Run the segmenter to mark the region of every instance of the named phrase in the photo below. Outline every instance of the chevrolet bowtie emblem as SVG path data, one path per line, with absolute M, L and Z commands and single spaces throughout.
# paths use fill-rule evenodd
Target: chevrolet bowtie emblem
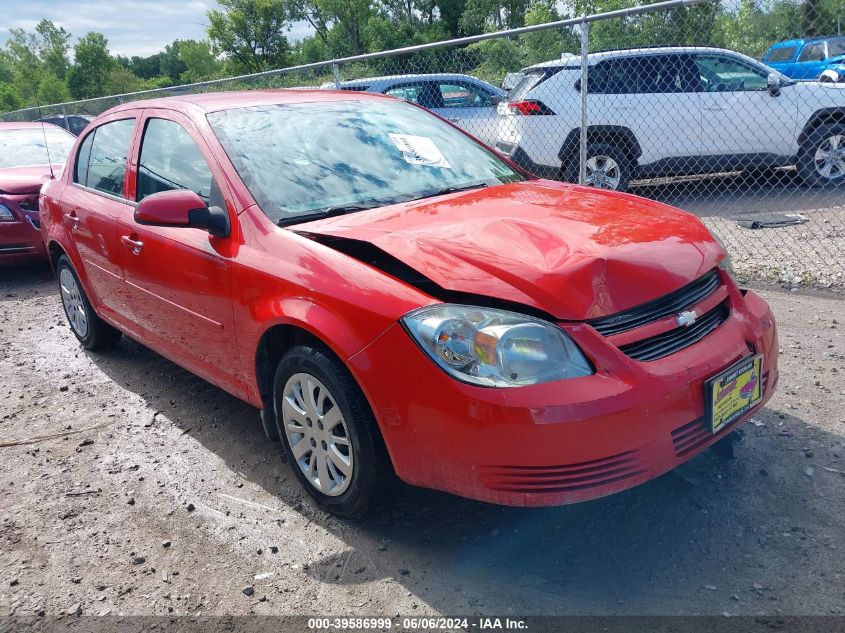
M 687 327 L 692 325 L 696 322 L 697 316 L 696 311 L 684 311 L 677 315 L 676 320 L 678 326 L 683 327 Z

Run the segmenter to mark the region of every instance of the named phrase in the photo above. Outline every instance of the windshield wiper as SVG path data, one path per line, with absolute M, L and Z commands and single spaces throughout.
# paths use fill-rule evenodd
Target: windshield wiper
M 413 199 L 422 199 L 459 192 L 475 189 L 485 188 L 489 186 L 487 183 L 474 183 L 474 184 L 459 186 L 450 186 L 428 191 L 423 193 Z
M 342 215 L 353 212 L 371 209 L 379 205 L 358 205 L 355 204 L 351 205 L 344 205 L 330 206 L 323 209 L 305 214 L 282 218 L 277 221 L 278 226 L 286 226 L 291 224 L 295 224 Z
M 331 206 L 304 214 L 281 218 L 277 222 L 277 226 L 287 226 L 341 215 L 407 201 L 411 201 L 475 189 L 488 187 L 488 183 L 475 183 L 468 185 L 445 187 L 416 194 L 407 197 L 401 196 L 368 204 L 356 204 Z

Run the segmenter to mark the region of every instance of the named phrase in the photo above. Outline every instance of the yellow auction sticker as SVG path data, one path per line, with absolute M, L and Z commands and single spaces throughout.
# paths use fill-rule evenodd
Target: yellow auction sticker
M 742 416 L 759 402 L 763 396 L 762 378 L 763 354 L 744 358 L 721 373 L 705 382 L 705 398 L 711 433 L 716 433 Z

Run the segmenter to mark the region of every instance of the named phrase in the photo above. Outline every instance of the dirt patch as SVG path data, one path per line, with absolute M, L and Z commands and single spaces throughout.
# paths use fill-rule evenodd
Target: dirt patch
M 77 612 L 88 614 L 508 614 L 845 614 L 845 443 L 845 302 L 834 298 L 765 291 L 779 321 L 782 352 L 781 391 L 749 425 L 731 463 L 706 451 L 682 469 L 635 489 L 602 500 L 560 508 L 525 510 L 497 507 L 405 487 L 386 514 L 364 524 L 340 521 L 316 509 L 302 492 L 276 445 L 264 440 L 256 411 L 128 339 L 106 355 L 83 352 L 67 328 L 50 272 L 43 269 L 0 270 L 0 535 L 0 614 L 23 616 Z M 34 443 L 8 446 L 12 441 L 28 439 Z

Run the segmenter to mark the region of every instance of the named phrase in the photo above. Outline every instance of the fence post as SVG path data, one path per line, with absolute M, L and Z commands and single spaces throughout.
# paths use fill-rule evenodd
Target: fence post
M 339 67 L 337 63 L 333 61 L 332 66 L 332 71 L 335 85 L 335 89 L 341 89 L 341 82 L 340 78 Z
M 580 23 L 581 49 L 580 82 L 580 107 L 581 111 L 579 137 L 579 162 L 578 183 L 582 185 L 586 184 L 587 140 L 587 129 L 588 123 L 587 106 L 588 102 L 587 97 L 589 37 L 589 27 L 585 15 Z

